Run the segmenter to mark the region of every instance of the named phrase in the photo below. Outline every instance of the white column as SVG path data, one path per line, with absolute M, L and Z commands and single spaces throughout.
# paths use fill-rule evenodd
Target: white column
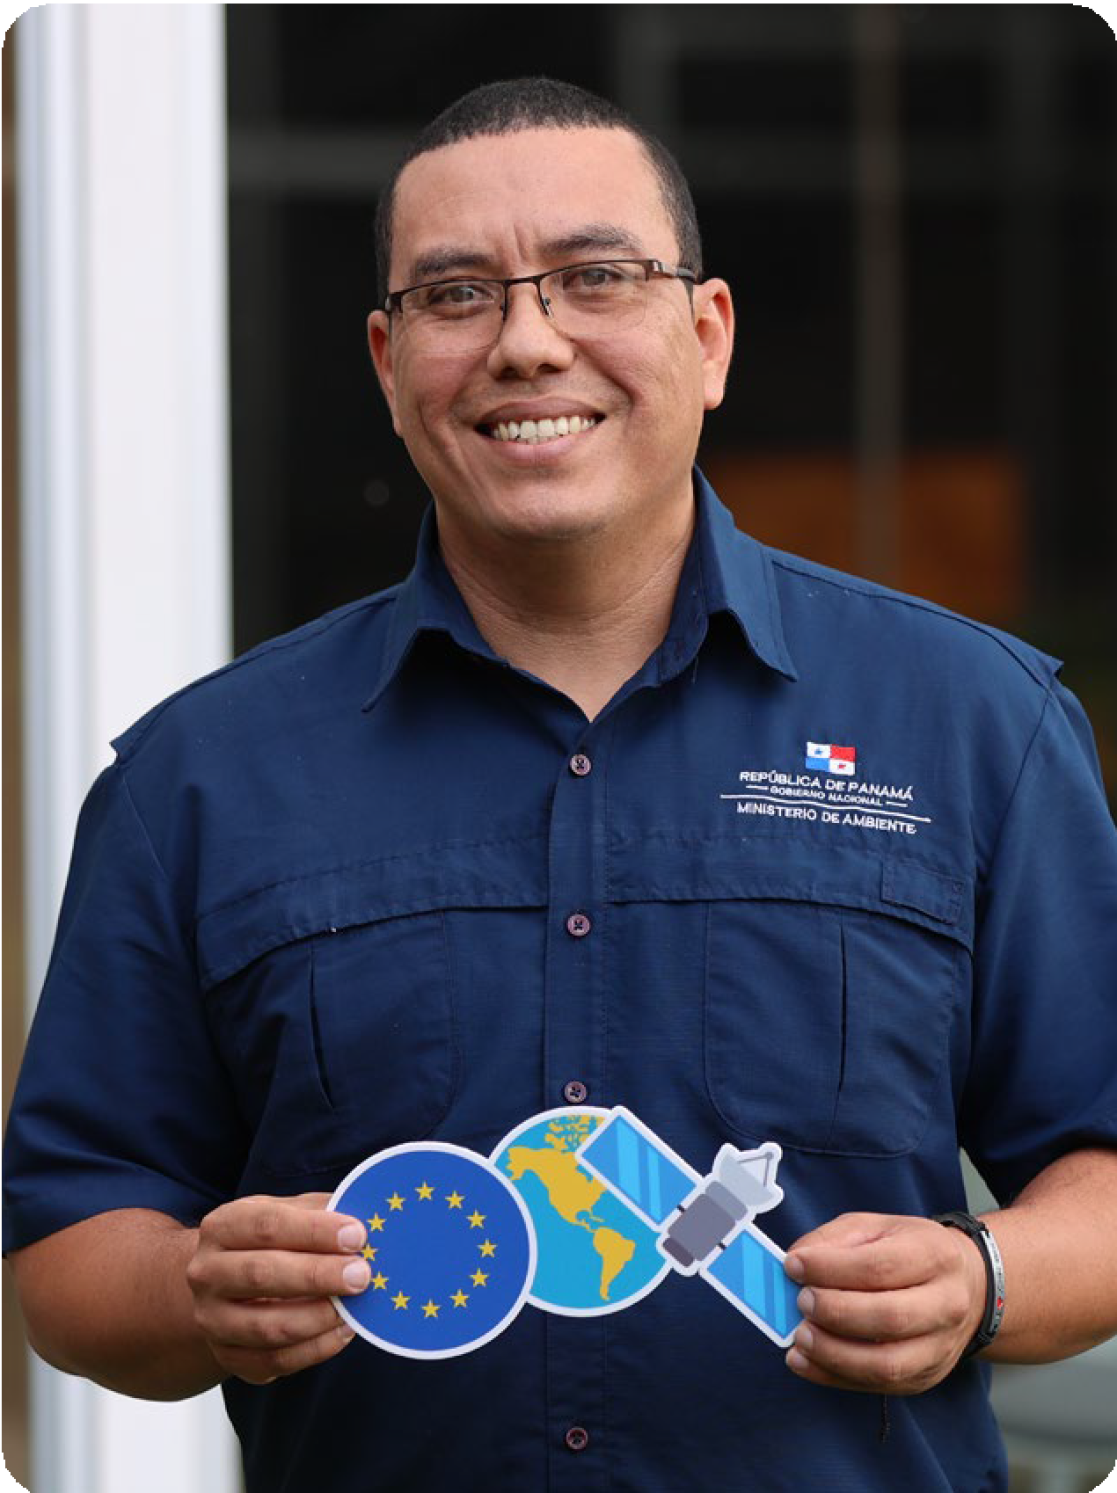
M 99 5 L 44 5 L 17 20 L 18 164 L 22 492 L 29 987 L 37 992 L 47 958 L 80 800 L 109 754 L 108 741 L 158 699 L 229 657 L 231 629 L 228 542 L 224 10 L 220 5 Z M 238 1485 L 234 1441 L 216 1394 L 172 1406 L 130 1400 L 56 1373 L 37 1362 L 32 1383 L 32 1486 L 43 1493 L 231 1493 Z

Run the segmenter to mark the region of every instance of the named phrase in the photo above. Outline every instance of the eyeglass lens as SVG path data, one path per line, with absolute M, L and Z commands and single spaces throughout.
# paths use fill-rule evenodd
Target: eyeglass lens
M 537 291 L 531 282 L 505 287 L 500 281 L 449 281 L 408 291 L 401 299 L 402 314 L 417 337 L 465 348 L 492 344 L 500 334 L 506 295 L 536 296 L 559 330 L 574 337 L 606 333 L 641 320 L 646 299 L 647 275 L 643 265 L 603 261 L 559 269 L 541 277 Z

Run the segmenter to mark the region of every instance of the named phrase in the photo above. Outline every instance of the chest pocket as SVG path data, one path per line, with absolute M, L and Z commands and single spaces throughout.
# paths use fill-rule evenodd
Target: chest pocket
M 461 1066 L 455 971 L 448 926 L 452 908 L 520 905 L 526 896 L 512 864 L 477 866 L 464 881 L 448 872 L 446 859 L 431 851 L 364 868 L 349 868 L 268 888 L 203 918 L 198 927 L 198 950 L 213 1036 L 232 1079 L 252 1140 L 241 1191 L 267 1190 L 277 1178 L 330 1189 L 345 1171 L 376 1150 L 429 1136 L 447 1116 L 457 1091 Z
M 973 909 L 966 882 L 910 860 L 886 860 L 858 851 L 829 851 L 736 840 L 729 844 L 688 848 L 668 874 L 659 873 L 659 891 L 707 901 L 703 994 L 703 1057 L 708 1094 L 725 1127 L 743 1143 L 775 1139 L 785 1147 L 835 1154 L 885 1156 L 905 1154 L 920 1144 L 934 1103 L 950 1103 L 950 1039 L 953 1022 L 969 980 Z

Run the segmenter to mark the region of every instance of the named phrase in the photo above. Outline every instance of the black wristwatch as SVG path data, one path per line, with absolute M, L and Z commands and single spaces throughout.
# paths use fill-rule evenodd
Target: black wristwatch
M 945 1226 L 959 1229 L 975 1242 L 981 1252 L 986 1272 L 986 1301 L 982 1320 L 977 1331 L 959 1360 L 963 1361 L 991 1344 L 1002 1323 L 1005 1305 L 1005 1279 L 1002 1257 L 993 1235 L 982 1220 L 964 1211 L 951 1211 L 934 1216 L 932 1220 Z

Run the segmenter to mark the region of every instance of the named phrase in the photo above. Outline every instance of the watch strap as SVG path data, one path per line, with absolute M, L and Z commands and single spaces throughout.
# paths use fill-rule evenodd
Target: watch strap
M 954 1210 L 933 1216 L 933 1220 L 944 1226 L 958 1229 L 974 1241 L 981 1253 L 986 1273 L 986 1296 L 984 1313 L 979 1327 L 959 1360 L 963 1361 L 991 1344 L 1001 1326 L 1005 1307 L 1005 1278 L 1002 1258 L 994 1236 L 983 1221 L 968 1212 Z

